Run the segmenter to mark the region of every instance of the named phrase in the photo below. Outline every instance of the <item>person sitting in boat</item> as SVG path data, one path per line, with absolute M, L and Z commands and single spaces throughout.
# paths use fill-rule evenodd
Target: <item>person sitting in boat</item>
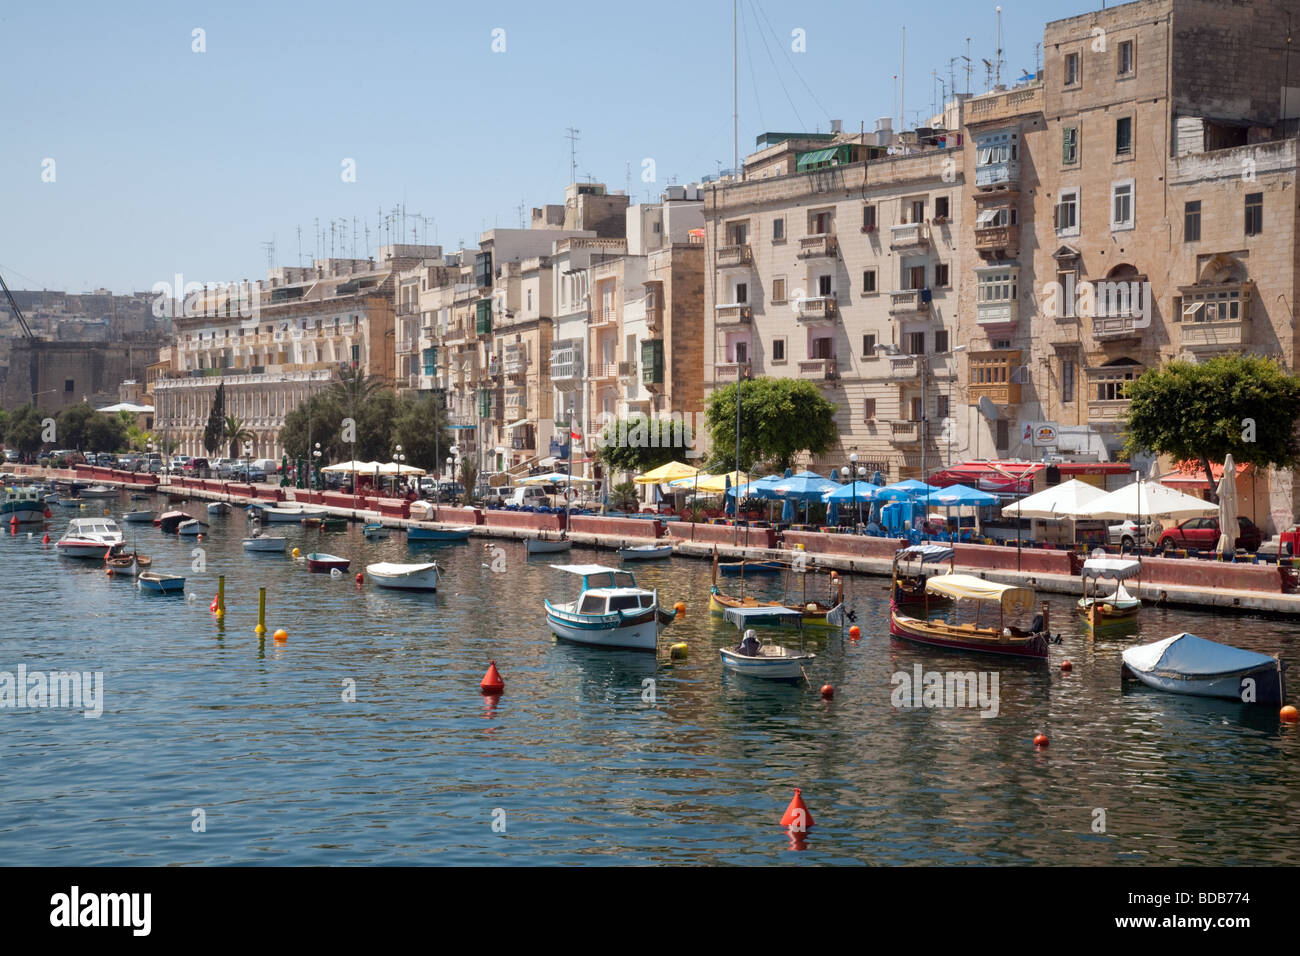
M 747 656 L 759 656 L 760 643 L 754 630 L 749 629 L 744 632 L 742 640 L 737 650 L 738 653 Z

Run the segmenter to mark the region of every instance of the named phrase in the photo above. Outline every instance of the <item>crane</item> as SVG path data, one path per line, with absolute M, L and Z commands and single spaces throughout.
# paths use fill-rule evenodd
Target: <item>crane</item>
M 32 332 L 19 306 L 1 275 L 0 277 L 0 289 L 2 289 L 23 333 L 28 340 L 35 340 L 36 338 Z

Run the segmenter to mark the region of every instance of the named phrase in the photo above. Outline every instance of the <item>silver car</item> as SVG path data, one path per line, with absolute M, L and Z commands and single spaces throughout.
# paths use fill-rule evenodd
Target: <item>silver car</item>
M 1140 530 L 1138 523 L 1131 519 L 1126 519 L 1122 522 L 1107 526 L 1107 538 L 1109 545 L 1125 550 L 1135 550 L 1140 537 L 1142 544 L 1154 546 L 1160 529 L 1153 520 L 1143 520 Z

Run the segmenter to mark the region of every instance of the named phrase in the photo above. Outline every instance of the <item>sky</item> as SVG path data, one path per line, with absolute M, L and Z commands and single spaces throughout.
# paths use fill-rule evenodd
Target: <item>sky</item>
M 732 165 L 732 4 L 723 0 L 640 2 L 369 2 L 71 3 L 0 4 L 0 273 L 14 289 L 149 291 L 157 281 L 218 282 L 265 277 L 271 241 L 276 265 L 295 265 L 330 253 L 330 220 L 342 221 L 333 254 L 368 256 L 384 241 L 437 243 L 449 251 L 474 244 L 483 229 L 520 226 L 520 209 L 560 202 L 570 177 L 570 127 L 577 129 L 577 175 L 652 201 L 671 183 L 688 183 Z M 909 128 L 928 118 L 952 69 L 958 92 L 967 89 L 964 57 L 970 37 L 971 91 L 987 89 L 983 59 L 997 59 L 996 4 L 953 0 L 913 0 L 907 3 L 738 0 L 740 156 L 766 131 L 824 131 L 838 118 L 849 131 L 899 113 L 897 77 L 906 26 L 905 111 Z M 1089 0 L 1002 3 L 1003 82 L 1035 70 L 1044 22 L 1100 7 Z M 384 226 L 382 219 L 404 205 L 406 225 Z

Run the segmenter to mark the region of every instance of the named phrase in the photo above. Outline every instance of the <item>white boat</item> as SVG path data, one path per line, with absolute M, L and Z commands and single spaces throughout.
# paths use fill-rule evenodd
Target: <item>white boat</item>
M 207 523 L 195 518 L 180 522 L 176 530 L 176 534 L 184 536 L 194 536 L 208 532 L 209 526 Z
M 527 554 L 552 553 L 570 550 L 573 542 L 567 538 L 553 539 L 529 538 L 525 540 Z
M 0 507 L 0 516 L 6 524 L 16 520 L 20 523 L 30 523 L 43 521 L 49 514 L 44 494 L 36 487 L 10 487 L 5 490 L 4 500 Z
M 117 496 L 119 490 L 102 485 L 94 485 L 80 490 L 79 495 L 82 499 L 102 498 L 111 498 Z
M 560 638 L 578 643 L 611 648 L 622 648 L 655 651 L 659 630 L 673 619 L 660 614 L 657 592 L 639 588 L 630 572 L 594 565 L 551 565 L 556 569 L 581 577 L 581 590 L 573 602 L 553 604 L 549 599 L 544 602 L 549 628 Z
M 624 560 L 651 560 L 669 557 L 673 554 L 673 548 L 671 544 L 663 545 L 644 545 L 620 548 L 617 553 Z
M 1141 609 L 1141 601 L 1133 596 L 1125 587 L 1123 581 L 1141 574 L 1141 562 L 1136 559 L 1105 557 L 1098 556 L 1085 560 L 1081 573 L 1084 595 L 1077 603 L 1077 609 L 1094 628 L 1106 624 L 1132 621 Z M 1100 581 L 1107 579 L 1117 582 L 1115 590 L 1111 595 L 1099 595 L 1097 591 Z M 1088 583 L 1092 581 L 1092 593 L 1088 594 Z
M 151 523 L 156 515 L 153 511 L 130 511 L 123 513 L 122 518 L 123 522 L 128 523 Z
M 1280 706 L 1285 702 L 1285 666 L 1280 658 L 1210 641 L 1185 632 L 1154 643 L 1127 648 L 1122 653 L 1122 675 L 1133 677 L 1156 689 L 1179 694 L 1230 699 L 1246 703 L 1256 703 Z
M 285 553 L 287 539 L 282 536 L 275 536 L 258 534 L 243 540 L 243 548 L 246 551 Z
M 225 502 L 212 502 L 207 505 L 207 513 L 210 515 L 228 515 L 231 511 L 231 506 Z
M 436 591 L 440 567 L 435 563 L 374 563 L 366 566 L 366 575 L 379 587 L 408 590 Z
M 72 519 L 64 535 L 56 544 L 57 552 L 70 557 L 102 559 L 108 551 L 116 551 L 123 546 L 123 536 L 121 531 L 113 520 L 101 517 Z
M 759 641 L 755 631 L 751 629 L 745 631 L 741 644 L 737 649 L 720 648 L 722 665 L 729 671 L 748 677 L 772 680 L 797 680 L 805 676 L 803 668 L 813 662 L 816 655 L 810 652 L 793 651 L 782 646 Z
M 318 516 L 327 513 L 324 508 L 310 508 L 303 506 L 296 506 L 280 507 L 256 504 L 248 506 L 248 512 L 266 523 L 283 522 L 301 523 L 302 519 L 306 517 Z

